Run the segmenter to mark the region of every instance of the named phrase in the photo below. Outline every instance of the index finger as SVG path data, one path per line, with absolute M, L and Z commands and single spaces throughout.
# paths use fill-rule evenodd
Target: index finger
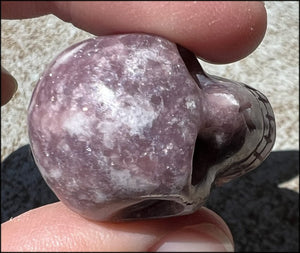
M 86 1 L 82 2 L 65 2 L 61 1 L 45 2 L 32 2 L 2 2 L 2 17 L 7 18 L 21 18 L 32 17 L 52 13 L 65 21 L 70 22 L 79 28 L 83 29 L 96 35 L 104 35 L 109 34 L 139 32 L 156 34 L 162 36 L 187 48 L 195 53 L 201 58 L 214 63 L 227 63 L 239 60 L 245 57 L 255 50 L 262 40 L 266 31 L 267 17 L 263 3 L 259 2 L 242 2 L 196 1 L 179 1 L 145 2 L 141 1 L 131 2 L 116 2 L 102 1 L 90 2 Z

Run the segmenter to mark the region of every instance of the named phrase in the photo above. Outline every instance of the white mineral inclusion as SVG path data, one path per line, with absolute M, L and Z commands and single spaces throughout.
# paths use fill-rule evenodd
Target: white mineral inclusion
M 94 133 L 90 132 L 92 131 L 91 127 L 91 123 L 92 119 L 84 114 L 84 112 L 81 112 L 80 111 L 76 112 L 70 113 L 70 115 L 64 119 L 63 126 L 62 124 L 63 129 L 68 131 L 70 135 L 84 136 L 89 137 Z
M 155 183 L 148 179 L 144 177 L 137 175 L 132 175 L 132 173 L 128 170 L 119 170 L 112 168 L 111 167 L 109 172 L 111 177 L 112 183 L 120 190 L 125 189 L 131 191 L 139 191 L 139 189 L 150 191 L 154 190 L 157 186 Z
M 193 100 L 190 100 L 186 101 L 186 107 L 189 109 L 195 109 L 196 107 L 195 101 Z
M 50 174 L 49 172 L 51 178 L 53 178 L 57 179 L 61 177 L 62 173 L 63 172 L 59 169 L 52 168 L 54 169 L 50 170 Z
M 150 102 L 138 96 L 122 95 L 117 95 L 118 92 L 115 92 L 107 87 L 102 83 L 98 83 L 100 84 L 96 84 L 98 94 L 96 96 L 99 101 L 108 107 L 110 112 L 103 114 L 104 119 L 98 124 L 97 129 L 104 134 L 104 142 L 108 147 L 112 148 L 111 145 L 115 138 L 114 137 L 116 132 L 120 131 L 122 127 L 127 126 L 129 129 L 129 134 L 142 136 L 145 127 L 151 127 L 154 120 L 157 118 L 158 114 L 151 105 Z M 125 102 L 128 106 L 124 107 Z M 116 121 L 113 119 L 119 119 Z

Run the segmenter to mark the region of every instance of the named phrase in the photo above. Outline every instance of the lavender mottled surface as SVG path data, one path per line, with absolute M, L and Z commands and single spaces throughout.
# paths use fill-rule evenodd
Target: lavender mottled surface
M 29 108 L 28 120 L 30 143 L 35 160 L 45 180 L 59 198 L 68 206 L 85 217 L 97 220 L 119 220 L 173 216 L 186 214 L 194 211 L 202 205 L 208 196 L 212 183 L 223 183 L 258 166 L 270 152 L 275 138 L 275 125 L 273 112 L 266 98 L 256 90 L 227 80 L 216 79 L 205 74 L 190 52 L 160 37 L 142 34 L 130 34 L 99 37 L 82 42 L 67 49 L 55 59 L 44 73 L 36 87 Z

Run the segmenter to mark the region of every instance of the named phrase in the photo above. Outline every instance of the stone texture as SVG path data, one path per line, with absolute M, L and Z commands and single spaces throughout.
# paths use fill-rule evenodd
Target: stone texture
M 270 155 L 258 168 L 245 175 L 219 187 L 214 187 L 206 204 L 206 206 L 212 209 L 225 220 L 233 235 L 235 248 L 235 252 L 299 252 L 299 194 L 291 190 L 278 187 L 278 185 L 289 180 L 299 174 L 299 151 L 272 151 Z M 4 222 L 34 208 L 53 202 L 58 200 L 46 184 L 32 158 L 29 145 L 26 145 L 12 153 L 1 165 L 1 184 L 2 188 L 1 199 L 1 221 Z
M 34 157 L 43 177 L 59 198 L 72 209 L 85 217 L 98 220 L 119 220 L 161 217 L 186 214 L 194 211 L 204 203 L 209 194 L 211 185 L 215 182 L 221 184 L 258 166 L 270 152 L 275 139 L 275 125 L 273 112 L 266 98 L 256 90 L 244 85 L 208 75 L 204 73 L 196 58 L 188 51 L 160 37 L 142 34 L 129 34 L 93 38 L 72 46 L 59 55 L 47 68 L 36 87 L 29 108 L 28 122 L 30 142 Z

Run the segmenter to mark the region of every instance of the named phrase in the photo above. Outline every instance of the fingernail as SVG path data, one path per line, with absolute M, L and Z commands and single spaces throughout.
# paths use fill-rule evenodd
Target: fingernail
M 234 252 L 234 247 L 232 242 L 226 234 L 219 228 L 212 224 L 208 223 L 204 223 L 200 224 L 186 227 L 172 233 L 163 238 L 156 248 L 156 252 L 194 252 L 198 251 L 213 252 L 218 251 L 225 252 Z

